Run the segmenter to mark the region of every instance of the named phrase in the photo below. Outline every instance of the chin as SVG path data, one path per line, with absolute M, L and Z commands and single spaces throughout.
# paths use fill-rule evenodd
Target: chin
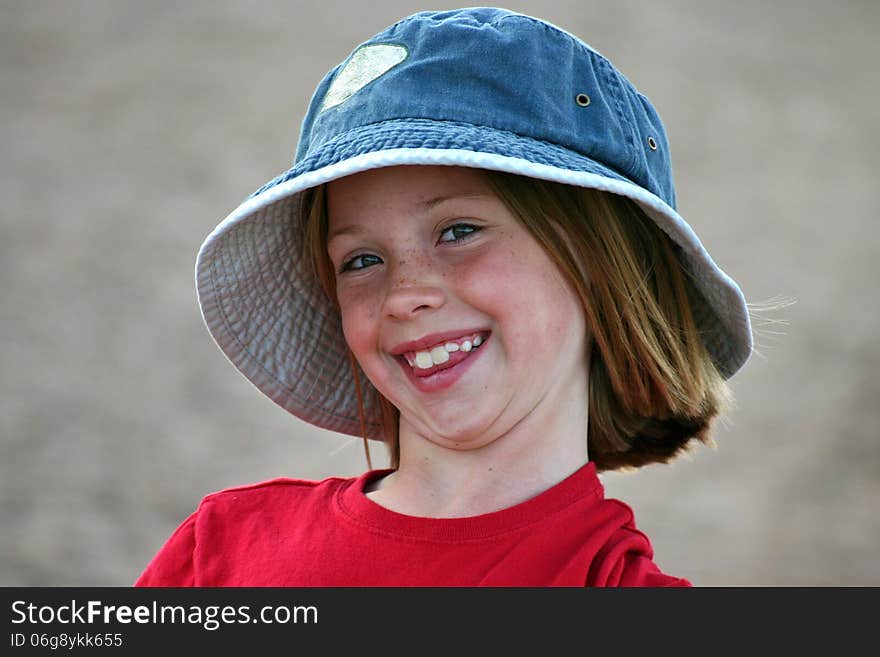
M 465 413 L 461 412 L 462 404 L 453 402 L 440 405 L 434 408 L 421 408 L 419 412 L 401 415 L 401 421 L 406 423 L 412 434 L 441 447 L 457 451 L 465 451 L 481 448 L 492 442 L 500 435 L 498 414 L 489 411 L 487 403 L 475 408 L 471 405 Z
M 457 451 L 466 451 L 481 448 L 492 441 L 489 424 L 469 422 L 467 426 L 457 426 L 443 422 L 436 422 L 435 426 L 443 427 L 439 431 L 429 431 L 426 435 L 431 442 L 443 447 Z

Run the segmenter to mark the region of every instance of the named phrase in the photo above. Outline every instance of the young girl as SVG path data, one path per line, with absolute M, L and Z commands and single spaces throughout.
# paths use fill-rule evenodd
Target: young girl
M 361 45 L 319 83 L 305 118 L 293 168 L 262 187 L 220 224 L 202 245 L 197 264 L 199 300 L 205 321 L 221 350 L 256 387 L 297 417 L 325 429 L 386 442 L 392 468 L 320 481 L 280 479 L 210 494 L 170 538 L 136 582 L 145 586 L 687 586 L 691 582 L 663 573 L 625 503 L 604 498 L 598 472 L 669 461 L 697 442 L 710 442 L 711 424 L 730 403 L 726 381 L 747 361 L 753 345 L 747 306 L 738 285 L 716 266 L 686 222 L 676 212 L 667 136 L 654 107 L 604 58 L 574 36 L 546 22 L 500 9 L 474 8 L 411 15 Z

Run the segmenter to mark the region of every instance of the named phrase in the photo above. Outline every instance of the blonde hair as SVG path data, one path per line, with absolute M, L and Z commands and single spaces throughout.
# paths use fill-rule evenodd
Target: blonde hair
M 492 171 L 482 171 L 492 190 L 550 256 L 579 295 L 591 337 L 588 412 L 588 452 L 598 471 L 636 468 L 651 463 L 667 463 L 698 442 L 710 445 L 713 420 L 729 410 L 734 400 L 727 384 L 715 366 L 700 337 L 691 304 L 704 303 L 677 256 L 675 246 L 642 210 L 627 198 L 595 190 Z M 302 201 L 307 223 L 303 257 L 312 262 L 314 274 L 335 305 L 335 273 L 326 251 L 327 222 L 324 186 L 309 191 Z M 399 466 L 399 411 L 379 393 L 384 432 L 392 469 Z M 363 399 L 356 364 L 351 358 L 363 427 Z M 364 437 L 368 462 L 370 452 Z

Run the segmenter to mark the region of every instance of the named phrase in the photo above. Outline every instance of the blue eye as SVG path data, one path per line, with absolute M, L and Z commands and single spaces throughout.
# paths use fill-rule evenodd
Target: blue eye
M 362 254 L 352 258 L 344 263 L 340 269 L 340 273 L 347 271 L 357 271 L 382 262 L 379 257 L 371 254 Z
M 440 242 L 457 242 L 465 239 L 479 231 L 479 227 L 470 224 L 462 223 L 458 223 L 446 228 L 441 234 Z M 451 237 L 451 239 L 443 239 L 448 233 Z

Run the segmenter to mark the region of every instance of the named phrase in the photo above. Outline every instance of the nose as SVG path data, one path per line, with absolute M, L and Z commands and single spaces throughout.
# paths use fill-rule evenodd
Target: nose
M 434 309 L 440 308 L 445 302 L 446 295 L 442 287 L 438 285 L 433 272 L 423 264 L 400 261 L 392 270 L 382 309 L 383 313 L 386 317 L 402 320 L 412 319 L 418 314 Z

